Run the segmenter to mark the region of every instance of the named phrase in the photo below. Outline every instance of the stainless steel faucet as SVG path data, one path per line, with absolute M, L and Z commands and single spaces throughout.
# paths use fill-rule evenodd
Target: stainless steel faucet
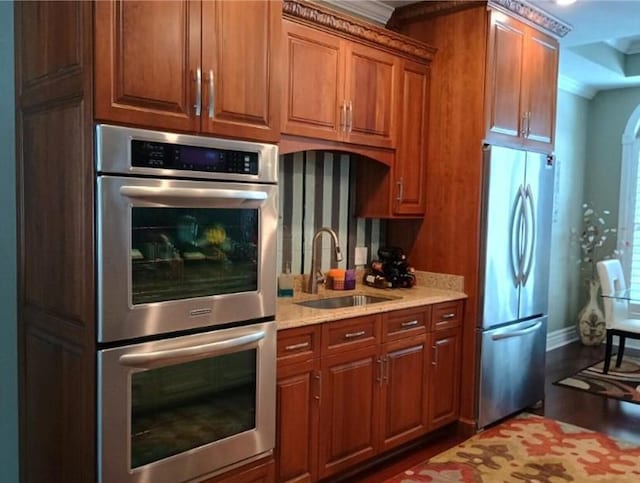
M 332 238 L 334 245 L 335 256 L 337 261 L 342 261 L 343 258 L 341 254 L 337 235 L 330 227 L 323 227 L 318 229 L 314 235 L 312 242 L 311 270 L 307 282 L 305 292 L 308 293 L 317 294 L 318 290 L 318 282 L 323 279 L 323 277 L 317 265 L 317 256 L 316 249 L 317 243 L 323 232 L 328 233 Z

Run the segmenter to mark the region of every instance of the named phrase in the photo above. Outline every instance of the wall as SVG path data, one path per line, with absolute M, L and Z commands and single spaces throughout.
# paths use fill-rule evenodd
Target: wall
M 3 482 L 9 483 L 18 482 L 17 375 L 17 326 L 16 303 L 16 233 L 15 200 L 15 146 L 13 32 L 13 2 L 0 2 L 0 93 L 0 174 L 0 261 L 0 446 L 0 467 L 2 474 L 0 478 Z
M 620 89 L 599 92 L 590 103 L 588 115 L 589 119 L 586 167 L 584 195 L 584 199 L 593 202 L 597 208 L 610 210 L 612 223 L 617 226 L 619 206 L 620 176 L 622 153 L 622 135 L 631 114 L 640 103 L 640 87 Z
M 319 151 L 309 151 L 281 156 L 279 169 L 280 207 L 280 216 L 278 232 L 278 272 L 284 272 L 288 266 L 294 274 L 309 273 L 313 235 L 320 227 L 331 227 L 336 231 L 344 261 L 336 262 L 333 255 L 333 246 L 329 236 L 324 233 L 318 245 L 320 267 L 324 271 L 333 266 L 344 268 L 354 268 L 355 246 L 368 246 L 369 260 L 376 257 L 377 249 L 385 239 L 385 222 L 380 220 L 357 218 L 355 214 L 355 175 L 354 162 L 373 162 L 343 153 Z
M 587 157 L 587 140 L 589 100 L 561 90 L 558 92 L 556 134 L 556 165 L 550 265 L 549 308 L 548 333 L 577 324 L 577 314 L 581 307 L 583 294 L 578 263 L 580 254 L 579 245 L 570 243 L 572 227 L 578 229 L 582 222 L 583 185 L 585 178 L 585 161 Z

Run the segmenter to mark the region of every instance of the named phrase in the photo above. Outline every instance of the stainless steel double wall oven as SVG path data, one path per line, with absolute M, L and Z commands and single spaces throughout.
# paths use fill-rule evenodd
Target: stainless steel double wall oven
M 275 275 L 277 211 L 277 146 L 101 125 L 97 127 L 97 184 L 98 350 L 99 480 L 103 482 L 168 482 L 195 481 L 225 468 L 250 461 L 272 451 L 275 438 Z

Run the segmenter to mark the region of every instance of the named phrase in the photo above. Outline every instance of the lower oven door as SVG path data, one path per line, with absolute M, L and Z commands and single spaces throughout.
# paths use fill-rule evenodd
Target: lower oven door
M 98 338 L 99 342 L 110 342 L 275 316 L 276 281 L 277 185 L 265 184 L 135 178 L 104 175 L 97 179 Z
M 193 480 L 216 472 L 223 468 L 263 455 L 273 449 L 275 438 L 275 377 L 276 331 L 274 321 L 98 351 L 99 386 L 98 405 L 99 454 L 98 479 L 104 483 L 123 483 L 134 482 L 175 483 Z

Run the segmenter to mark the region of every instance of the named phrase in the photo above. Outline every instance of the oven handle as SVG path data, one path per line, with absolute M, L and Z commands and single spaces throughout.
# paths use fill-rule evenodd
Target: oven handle
M 120 187 L 120 193 L 125 196 L 131 198 L 171 198 L 200 199 L 204 198 L 211 199 L 222 199 L 255 200 L 267 200 L 268 194 L 263 191 L 252 191 L 225 189 L 199 188 L 182 188 L 160 187 L 138 186 L 129 186 L 125 185 Z
M 119 357 L 119 364 L 134 367 L 148 367 L 162 365 L 158 363 L 183 359 L 192 359 L 197 356 L 213 354 L 220 351 L 241 346 L 263 339 L 266 336 L 265 331 L 259 331 L 235 338 L 183 348 L 134 354 L 125 354 Z

